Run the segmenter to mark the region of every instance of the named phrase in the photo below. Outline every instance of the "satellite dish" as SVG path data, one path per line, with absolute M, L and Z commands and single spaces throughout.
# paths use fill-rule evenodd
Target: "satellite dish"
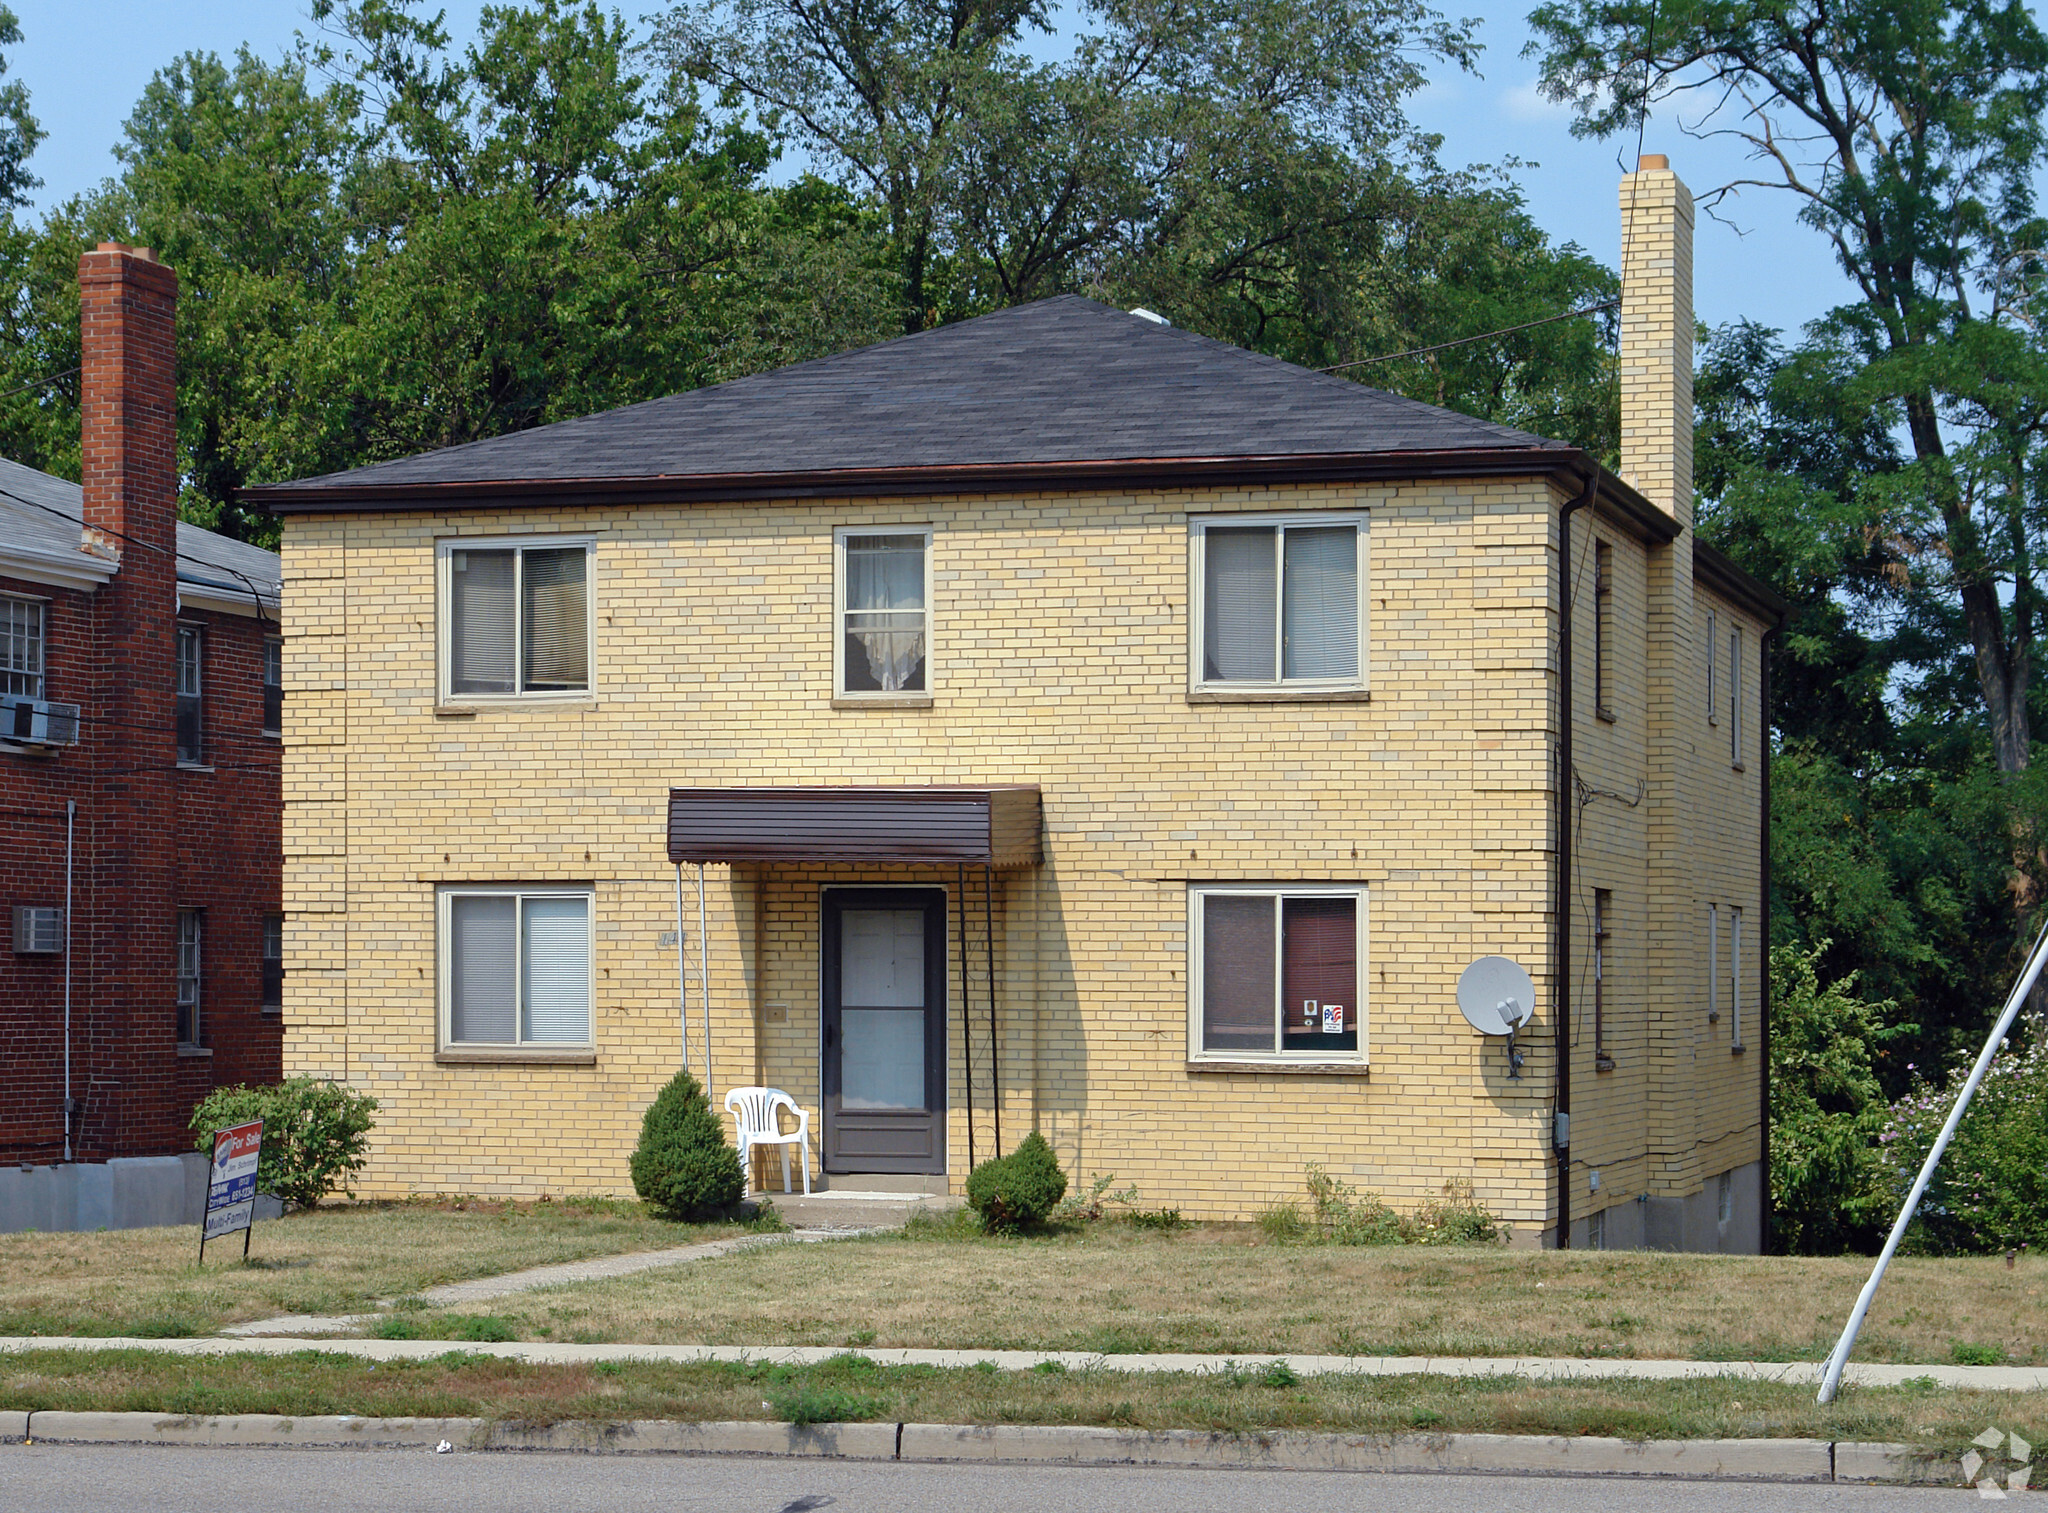
M 1474 1029 L 1487 1036 L 1510 1036 L 1533 1016 L 1534 986 L 1529 974 L 1512 959 L 1495 955 L 1476 959 L 1461 973 L 1456 994 L 1461 1012 Z

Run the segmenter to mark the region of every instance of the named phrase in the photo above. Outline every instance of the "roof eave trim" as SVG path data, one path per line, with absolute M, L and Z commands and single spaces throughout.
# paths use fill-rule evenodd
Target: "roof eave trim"
M 20 547 L 0 547 L 0 576 L 70 590 L 90 592 L 111 581 L 118 569 L 118 564 L 82 552 L 63 556 Z
M 1652 502 L 1624 480 L 1604 467 L 1599 467 L 1595 509 L 1598 514 L 1654 544 L 1667 544 L 1683 533 L 1684 527 L 1670 514 Z
M 1737 565 L 1723 553 L 1695 536 L 1693 550 L 1694 573 L 1697 580 L 1732 603 L 1736 607 L 1757 615 L 1774 629 L 1782 626 L 1789 615 L 1791 604 L 1767 584 Z
M 1204 484 L 1353 481 L 1546 474 L 1568 469 L 1582 473 L 1588 460 L 1580 449 L 1559 446 L 1243 457 L 1136 459 L 1105 461 L 859 469 L 616 478 L 528 479 L 392 485 L 360 484 L 254 486 L 237 491 L 239 501 L 280 514 L 337 513 L 590 503 L 695 502 L 862 496 L 886 494 L 990 493 L 1106 485 L 1132 487 Z

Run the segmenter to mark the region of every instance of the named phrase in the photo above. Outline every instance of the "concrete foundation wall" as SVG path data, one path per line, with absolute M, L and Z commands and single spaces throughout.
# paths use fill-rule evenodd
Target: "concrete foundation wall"
M 204 1210 L 210 1164 L 203 1153 L 195 1151 L 172 1156 L 116 1159 L 108 1162 L 0 1168 L 0 1234 L 24 1231 L 61 1232 L 198 1224 Z

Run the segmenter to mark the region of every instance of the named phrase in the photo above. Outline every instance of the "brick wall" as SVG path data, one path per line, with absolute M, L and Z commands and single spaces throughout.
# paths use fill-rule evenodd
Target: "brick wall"
M 1351 488 L 1250 489 L 290 518 L 286 528 L 288 1069 L 343 1079 L 382 1099 L 368 1191 L 621 1192 L 641 1110 L 677 1064 L 674 878 L 662 846 L 669 785 L 1037 782 L 1045 797 L 1044 866 L 998 879 L 995 906 L 1005 1143 L 1038 1126 L 1078 1178 L 1102 1171 L 1190 1214 L 1244 1217 L 1299 1190 L 1306 1161 L 1407 1206 L 1462 1177 L 1531 1239 L 1552 1215 L 1550 1001 L 1557 494 L 1532 480 Z M 1332 507 L 1369 509 L 1370 700 L 1207 705 L 1188 699 L 1188 520 L 1208 514 Z M 1190 882 L 1345 881 L 1369 888 L 1365 981 L 1370 1073 L 1313 1076 L 1189 1070 L 1187 941 Z M 441 882 L 581 882 L 595 886 L 595 1066 L 480 1066 L 437 1062 L 435 887 Z M 436 713 L 434 543 L 456 535 L 593 534 L 594 688 L 589 699 Z M 952 869 L 709 868 L 715 1080 L 767 1080 L 818 1106 L 818 891 L 828 883 L 955 885 Z M 930 709 L 834 709 L 831 684 L 834 527 L 933 526 L 933 701 Z M 1582 707 L 1580 741 L 1630 791 L 1646 769 L 1648 548 L 1622 531 L 1617 698 L 1636 718 L 1599 737 Z M 978 876 L 967 879 L 974 1083 L 968 1087 L 956 960 L 949 1034 L 949 1180 L 989 1151 L 993 1122 Z M 1541 995 L 1522 1079 L 1458 1016 L 1453 989 L 1463 965 L 1493 951 L 1529 966 Z M 1644 1108 L 1673 1094 L 1661 1062 L 1630 1052 L 1629 1096 L 1592 1109 L 1577 1138 L 1647 1170 L 1655 1147 Z M 1646 895 L 1644 812 L 1622 809 L 1588 846 L 1622 891 Z M 1629 1035 L 1647 1037 L 1651 961 L 1640 946 L 1618 955 L 1616 990 L 1645 1006 Z M 1719 1096 L 1737 1073 L 1722 1065 L 1676 1097 Z M 1754 1138 L 1706 1148 L 1709 1160 L 1754 1159 Z

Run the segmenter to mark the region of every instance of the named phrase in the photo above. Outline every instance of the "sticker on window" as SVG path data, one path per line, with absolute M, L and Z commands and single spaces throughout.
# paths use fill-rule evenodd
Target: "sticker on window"
M 1341 1004 L 1323 1003 L 1321 1007 L 1321 1031 L 1325 1034 L 1340 1034 L 1344 1032 L 1344 1008 Z

